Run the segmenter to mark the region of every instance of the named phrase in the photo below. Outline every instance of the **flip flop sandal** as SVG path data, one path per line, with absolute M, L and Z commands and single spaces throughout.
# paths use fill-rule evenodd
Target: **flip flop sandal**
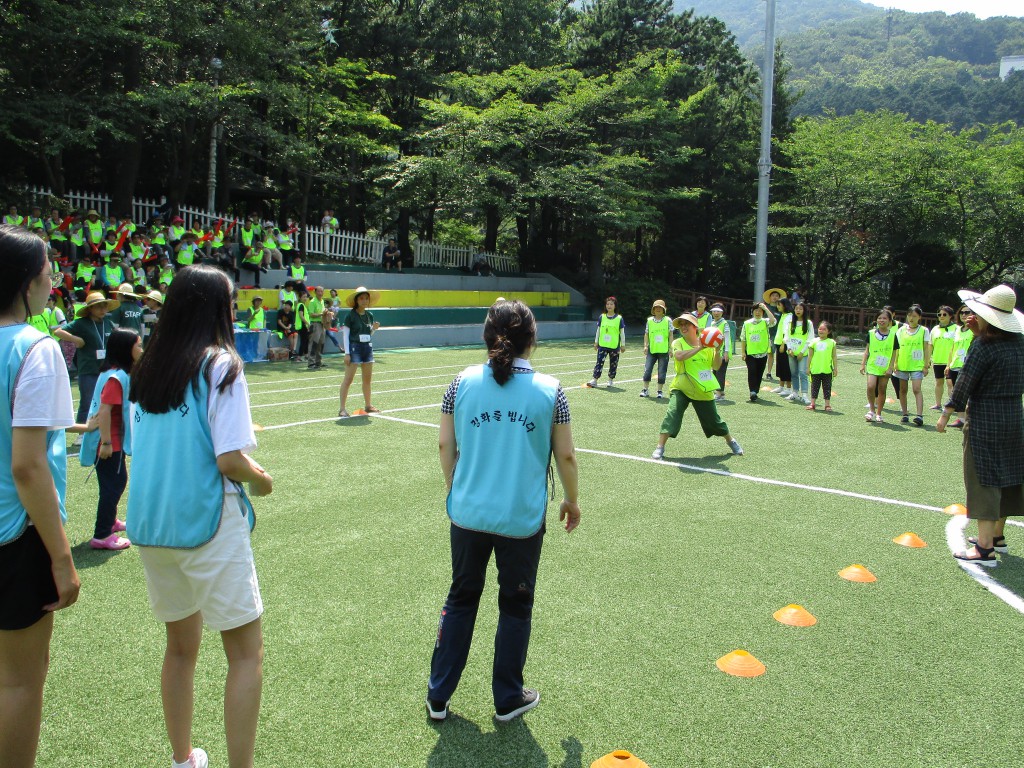
M 350 416 L 349 412 L 347 410 L 343 409 L 339 411 L 338 417 L 341 418 L 349 418 Z
M 380 409 L 377 408 L 373 406 L 367 406 L 365 409 L 365 413 L 369 414 L 372 413 L 381 413 Z
M 824 405 L 824 411 L 828 412 L 832 412 L 833 410 L 831 406 L 830 405 L 826 405 L 825 407 Z

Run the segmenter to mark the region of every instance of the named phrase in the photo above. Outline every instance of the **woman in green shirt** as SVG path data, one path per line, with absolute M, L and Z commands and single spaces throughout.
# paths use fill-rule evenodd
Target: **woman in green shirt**
M 346 304 L 352 309 L 345 317 L 343 327 L 343 338 L 345 353 L 345 377 L 340 389 L 340 404 L 339 417 L 344 418 L 350 417 L 346 407 L 347 396 L 358 366 L 362 372 L 362 388 L 366 413 L 379 413 L 378 409 L 371 404 L 371 394 L 372 367 L 374 362 L 371 335 L 381 326 L 367 309 L 378 301 L 380 296 L 379 292 L 360 286 L 346 298 Z

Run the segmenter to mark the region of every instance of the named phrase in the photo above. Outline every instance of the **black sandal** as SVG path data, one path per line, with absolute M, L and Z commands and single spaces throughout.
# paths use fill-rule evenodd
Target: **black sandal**
M 995 552 L 1004 554 L 1008 553 L 1008 546 L 1006 543 L 1005 536 L 998 536 L 993 538 L 993 548 Z M 972 536 L 967 539 L 968 544 L 977 545 L 977 536 Z
M 994 567 L 999 563 L 994 554 L 994 548 L 983 548 L 975 544 L 972 549 L 954 553 L 954 558 L 962 561 L 974 563 L 990 568 Z

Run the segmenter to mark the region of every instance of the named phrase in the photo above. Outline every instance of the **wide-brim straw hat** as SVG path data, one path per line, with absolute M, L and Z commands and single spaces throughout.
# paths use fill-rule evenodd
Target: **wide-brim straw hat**
M 770 295 L 773 293 L 778 293 L 781 299 L 787 298 L 787 293 L 784 289 L 778 288 L 770 288 L 763 293 L 762 300 L 767 303 L 771 302 L 770 301 Z
M 117 295 L 126 296 L 130 298 L 142 298 L 136 294 L 133 286 L 128 283 L 123 283 L 114 293 Z
M 87 295 L 85 304 L 77 311 L 75 316 L 79 318 L 83 317 L 91 307 L 101 304 L 105 304 L 108 309 L 114 309 L 120 306 L 120 301 L 112 299 L 107 299 L 101 292 L 93 292 Z
M 663 300 L 659 299 L 654 301 L 652 305 L 651 311 L 653 314 L 654 308 L 659 307 L 667 314 L 667 308 L 666 304 Z
M 674 319 L 672 322 L 674 328 L 681 330 L 684 323 L 688 323 L 699 329 L 699 323 L 695 315 L 691 313 L 684 313 L 684 314 Z
M 99 217 L 100 214 L 95 209 L 91 209 L 87 211 L 86 216 L 95 216 Z
M 372 291 L 364 286 L 359 286 L 345 298 L 345 304 L 351 308 L 355 307 L 356 298 L 364 292 L 370 296 L 369 306 L 374 306 L 380 299 L 380 291 Z
M 964 290 L 959 291 L 958 295 L 967 307 L 976 315 L 981 317 L 991 325 L 1008 332 L 1018 334 L 1024 333 L 1024 313 L 1015 309 L 1016 301 L 1016 294 L 1010 286 L 1004 285 L 999 285 L 981 294 L 972 291 Z
M 162 305 L 163 305 L 164 301 L 164 296 L 159 291 L 155 290 L 150 290 L 143 298 L 155 301 Z

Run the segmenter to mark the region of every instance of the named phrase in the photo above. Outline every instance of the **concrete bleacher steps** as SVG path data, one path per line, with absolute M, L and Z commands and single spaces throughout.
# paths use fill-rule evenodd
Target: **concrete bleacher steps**
M 520 299 L 532 308 L 538 323 L 538 335 L 541 340 L 591 337 L 594 327 L 586 301 L 581 293 L 547 274 L 477 276 L 431 270 L 402 273 L 345 269 L 330 265 L 309 265 L 305 281 L 307 286 L 323 286 L 325 290 L 336 289 L 342 301 L 356 287 L 363 286 L 381 292 L 380 302 L 371 311 L 382 326 L 374 336 L 374 345 L 382 349 L 405 347 L 437 347 L 480 343 L 487 309 L 499 296 Z M 248 274 L 242 274 L 238 300 L 241 317 L 245 317 L 255 295 L 263 295 L 268 328 L 275 328 L 279 287 L 288 279 L 282 270 L 272 270 L 261 276 L 261 289 L 245 288 Z

